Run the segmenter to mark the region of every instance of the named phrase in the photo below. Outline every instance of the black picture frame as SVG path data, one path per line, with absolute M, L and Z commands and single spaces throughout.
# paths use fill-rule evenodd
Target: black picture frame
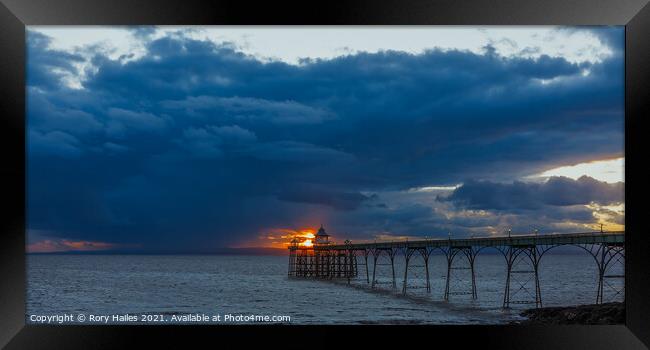
M 3 213 L 0 249 L 0 345 L 12 349 L 35 348 L 118 348 L 137 346 L 153 347 L 152 341 L 168 347 L 178 344 L 184 348 L 188 347 L 187 341 L 200 339 L 210 346 L 222 346 L 226 341 L 238 344 L 262 340 L 265 344 L 281 347 L 361 346 L 366 347 L 391 343 L 405 347 L 446 345 L 539 349 L 549 348 L 630 349 L 650 346 L 650 274 L 646 268 L 650 243 L 642 223 L 648 186 L 643 174 L 644 152 L 647 141 L 643 119 L 650 103 L 650 7 L 647 0 L 544 0 L 481 0 L 445 1 L 437 0 L 328 2 L 324 1 L 286 2 L 144 0 L 140 1 L 60 0 L 0 0 L 0 65 L 1 161 Z M 625 105 L 626 209 L 626 325 L 596 326 L 257 326 L 38 326 L 25 324 L 25 55 L 25 25 L 134 25 L 138 24 L 179 25 L 267 24 L 298 25 L 451 25 L 625 25 L 626 39 Z

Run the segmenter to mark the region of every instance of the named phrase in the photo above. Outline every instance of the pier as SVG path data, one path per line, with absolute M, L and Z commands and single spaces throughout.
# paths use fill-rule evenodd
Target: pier
M 550 251 L 560 246 L 574 246 L 582 249 L 592 256 L 597 267 L 596 304 L 602 304 L 606 288 L 616 295 L 624 295 L 624 283 L 620 287 L 611 281 L 617 279 L 624 282 L 624 274 L 614 272 L 613 266 L 623 267 L 625 258 L 624 231 L 608 232 L 590 232 L 562 234 L 531 234 L 452 239 L 430 239 L 394 242 L 354 243 L 347 241 L 343 244 L 332 244 L 322 226 L 315 237 L 315 242 L 308 246 L 300 244 L 295 239 L 289 247 L 289 260 L 288 277 L 293 278 L 333 279 L 350 281 L 359 278 L 371 288 L 377 288 L 379 283 L 386 283 L 393 289 L 406 295 L 411 289 L 420 288 L 431 294 L 430 265 L 431 255 L 438 254 L 444 256 L 446 263 L 446 281 L 442 298 L 447 301 L 452 295 L 465 294 L 474 299 L 478 299 L 475 265 L 476 257 L 488 248 L 498 251 L 504 258 L 504 266 L 506 273 L 505 287 L 503 295 L 503 308 L 509 308 L 514 304 L 534 304 L 536 308 L 543 306 L 539 277 L 540 260 Z M 468 276 L 464 288 L 452 288 L 450 281 L 460 272 Z M 377 269 L 388 269 L 390 281 L 380 282 L 377 277 Z M 415 272 L 424 276 L 419 284 L 409 276 Z

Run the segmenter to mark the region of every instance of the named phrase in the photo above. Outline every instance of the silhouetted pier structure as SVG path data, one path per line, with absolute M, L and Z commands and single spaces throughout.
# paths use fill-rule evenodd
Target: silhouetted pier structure
M 591 232 L 564 234 L 540 234 L 454 239 L 433 239 L 393 242 L 359 243 L 332 244 L 322 226 L 313 246 L 304 246 L 295 241 L 289 247 L 289 265 L 288 276 L 293 277 L 324 279 L 347 279 L 348 283 L 359 276 L 373 289 L 380 283 L 377 278 L 377 271 L 380 266 L 389 266 L 391 279 L 387 283 L 397 290 L 398 276 L 403 276 L 401 282 L 401 293 L 406 294 L 411 288 L 424 288 L 427 293 L 431 292 L 429 267 L 430 257 L 437 253 L 445 256 L 447 272 L 443 298 L 448 301 L 451 295 L 462 294 L 471 295 L 472 300 L 478 298 L 476 282 L 475 259 L 480 252 L 487 248 L 494 248 L 504 256 L 506 265 L 506 277 L 503 301 L 503 307 L 508 308 L 513 304 L 533 304 L 537 307 L 542 307 L 542 301 L 539 278 L 539 265 L 543 256 L 552 249 L 562 246 L 574 246 L 582 248 L 594 258 L 598 275 L 596 303 L 602 303 L 605 286 L 609 287 L 618 295 L 624 294 L 624 284 L 618 289 L 608 281 L 612 279 L 620 279 L 624 282 L 624 273 L 612 273 L 611 267 L 616 264 L 624 265 L 624 231 L 608 232 Z M 460 270 L 466 270 L 469 274 L 467 289 L 462 291 L 452 290 L 450 280 Z M 416 270 L 424 272 L 424 285 L 414 285 L 409 283 L 409 274 Z M 403 271 L 397 271 L 395 262 L 400 258 L 403 263 Z M 369 270 L 369 264 L 373 266 L 371 274 Z M 459 261 L 463 262 L 464 266 L 459 266 Z

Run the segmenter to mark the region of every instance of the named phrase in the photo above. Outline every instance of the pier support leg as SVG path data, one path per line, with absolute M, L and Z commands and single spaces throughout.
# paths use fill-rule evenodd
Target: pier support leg
M 424 253 L 427 255 L 424 255 L 424 261 L 426 277 L 426 289 L 427 293 L 430 293 L 431 291 L 430 282 L 429 267 L 428 265 L 429 257 L 428 253 Z
M 512 247 L 509 247 L 506 253 L 507 272 L 505 290 L 504 289 L 503 308 L 505 309 L 509 308 L 509 298 L 510 292 L 509 294 L 510 279 L 512 267 L 512 258 L 511 260 L 512 252 Z
M 476 282 L 475 271 L 473 261 L 471 265 L 472 284 L 472 296 L 473 300 L 476 300 L 477 298 L 477 291 Z
M 404 276 L 402 292 L 403 295 L 406 295 L 407 286 L 408 274 L 409 261 L 410 259 L 409 253 L 408 252 L 405 258 L 405 265 Z
M 606 246 L 602 244 L 599 248 L 600 252 L 599 261 L 597 261 L 598 265 L 598 287 L 597 291 L 596 304 L 603 304 L 604 286 L 605 263 L 606 251 Z
M 373 254 L 373 261 L 374 259 L 373 268 L 373 272 L 371 288 L 374 288 L 376 281 L 376 276 L 377 262 L 378 256 L 375 254 Z
M 448 257 L 447 260 L 447 273 L 445 287 L 444 296 L 444 300 L 447 301 L 449 300 L 450 283 L 451 273 L 451 261 Z
M 345 276 L 347 279 L 347 283 L 350 284 L 353 267 L 352 260 L 352 254 L 351 252 L 347 252 L 345 256 Z
M 408 282 L 408 278 L 409 268 L 424 268 L 425 276 L 425 286 L 415 286 L 411 288 L 425 288 L 427 292 L 430 292 L 430 284 L 428 266 L 428 259 L 429 253 L 426 248 L 407 248 L 404 254 L 405 260 L 404 276 L 402 290 L 402 294 L 406 295 L 409 287 Z M 411 259 L 416 252 L 420 254 L 423 260 L 423 265 L 417 265 L 417 258 L 412 264 L 412 259 Z M 419 278 L 416 274 L 415 279 Z M 417 269 L 415 272 L 417 273 Z
M 452 268 L 454 259 L 458 253 L 462 251 L 467 255 L 466 248 L 451 247 L 446 251 L 447 269 L 447 276 L 445 285 L 445 289 L 444 300 L 448 302 L 451 292 L 451 288 Z
M 616 273 L 607 275 L 607 270 L 611 265 L 613 263 L 619 263 L 624 266 L 624 247 L 621 243 L 612 244 L 604 243 L 598 245 L 598 247 L 595 251 L 593 246 L 589 249 L 588 249 L 595 259 L 598 267 L 598 284 L 597 289 L 596 304 L 602 304 L 604 301 L 605 284 L 617 295 L 624 293 L 624 282 L 622 283 L 622 287 L 618 288 L 615 284 L 606 283 L 606 279 L 620 279 L 624 280 L 625 277 L 623 268 L 623 274 L 616 274 Z
M 539 308 L 543 307 L 542 300 L 540 284 L 539 279 L 539 258 L 537 255 L 537 250 L 536 248 L 532 250 L 532 252 L 533 257 L 532 258 L 534 266 L 535 283 L 536 295 L 536 307 Z
M 600 249 L 601 251 L 600 257 L 600 261 L 598 261 L 598 284 L 597 291 L 596 304 L 601 304 L 603 303 L 604 277 L 604 272 L 603 263 L 605 259 L 605 251 L 604 246 L 601 245 Z
M 396 289 L 396 279 L 395 275 L 394 256 L 394 252 L 391 250 L 390 256 L 392 273 L 392 285 L 393 289 Z
M 367 284 L 370 284 L 369 270 L 368 263 L 368 251 L 366 250 L 364 250 L 364 254 L 365 266 L 366 274 Z
M 603 293 L 604 275 L 604 271 L 603 264 L 605 255 L 605 251 L 604 246 L 601 245 L 600 249 L 601 253 L 599 259 L 600 257 L 600 261 L 597 261 L 598 265 L 598 284 L 597 289 L 596 304 L 602 304 L 603 300 Z
M 507 275 L 504 296 L 503 308 L 506 309 L 510 308 L 510 304 L 514 303 L 523 304 L 534 303 L 536 308 L 543 307 L 539 277 L 539 263 L 541 256 L 536 245 L 527 245 L 525 246 L 510 246 L 504 254 L 507 264 Z M 514 273 L 521 274 L 533 274 L 532 279 L 534 285 L 535 301 L 525 300 L 515 300 L 513 301 L 511 297 L 519 292 L 526 292 L 522 294 L 529 295 L 527 282 L 519 283 L 519 288 L 512 292 L 511 287 Z M 513 269 L 518 266 L 518 270 Z M 527 270 L 531 268 L 532 266 L 532 270 Z
M 470 290 L 468 293 L 462 292 L 456 292 L 460 294 L 470 294 L 473 301 L 477 299 L 477 290 L 475 274 L 475 258 L 478 252 L 473 246 L 464 246 L 462 247 L 452 247 L 447 252 L 447 257 L 448 269 L 445 293 L 445 300 L 449 300 L 449 296 L 451 293 L 451 282 L 453 266 L 455 257 L 461 252 L 462 252 L 467 261 L 469 267 L 465 268 L 455 268 L 458 269 L 469 270 Z
M 463 251 L 468 260 L 470 266 L 471 278 L 471 291 L 472 299 L 475 300 L 477 299 L 477 291 L 475 273 L 475 265 L 476 251 L 472 248 L 467 248 L 463 250 Z

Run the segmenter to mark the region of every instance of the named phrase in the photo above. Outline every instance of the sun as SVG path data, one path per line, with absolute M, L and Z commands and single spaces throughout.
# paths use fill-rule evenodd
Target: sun
M 310 239 L 308 239 L 301 243 L 302 246 L 308 247 L 312 247 L 313 245 L 312 240 Z

